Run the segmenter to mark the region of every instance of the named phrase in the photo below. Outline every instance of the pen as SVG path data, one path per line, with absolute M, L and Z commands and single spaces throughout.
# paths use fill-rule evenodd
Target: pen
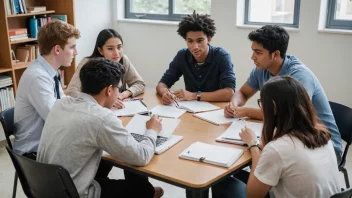
M 139 100 L 146 108 L 147 106 L 142 100 Z
M 132 101 L 143 100 L 143 98 L 133 98 L 129 99 L 125 99 L 123 100 L 124 102 L 128 101 Z
M 178 109 L 179 105 L 174 98 L 173 96 L 172 99 L 174 102 L 176 107 L 177 107 Z M 167 90 L 170 94 L 174 96 L 174 94 L 172 94 L 170 90 L 167 88 Z

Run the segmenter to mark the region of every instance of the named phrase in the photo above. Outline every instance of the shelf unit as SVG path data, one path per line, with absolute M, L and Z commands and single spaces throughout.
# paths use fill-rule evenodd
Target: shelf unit
M 0 74 L 4 74 L 12 77 L 14 90 L 16 94 L 16 92 L 19 81 L 22 75 L 25 70 L 30 64 L 30 62 L 20 62 L 14 63 L 12 60 L 11 49 L 16 50 L 17 47 L 25 45 L 27 43 L 38 40 L 35 38 L 31 38 L 10 42 L 8 31 L 9 28 L 28 28 L 26 22 L 27 18 L 37 15 L 49 14 L 62 14 L 67 15 L 67 22 L 72 25 L 75 25 L 74 12 L 74 0 L 26 0 L 26 7 L 35 6 L 46 6 L 47 11 L 43 12 L 28 13 L 24 14 L 10 15 L 6 15 L 5 4 L 7 0 L 0 0 Z M 65 73 L 65 84 L 67 86 L 75 72 L 76 67 L 75 60 L 73 60 L 70 67 L 62 67 L 59 69 L 64 69 Z

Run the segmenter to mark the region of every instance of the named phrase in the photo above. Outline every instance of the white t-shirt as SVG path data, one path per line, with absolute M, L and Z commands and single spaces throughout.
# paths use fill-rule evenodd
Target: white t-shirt
M 268 143 L 264 148 L 255 171 L 254 174 L 261 182 L 271 186 L 274 193 L 275 197 L 297 197 L 301 198 L 305 197 L 310 198 L 314 198 L 329 197 L 334 194 L 341 191 L 340 188 L 338 170 L 336 157 L 331 140 L 323 147 L 312 149 L 307 148 L 299 139 L 286 135 L 276 140 Z

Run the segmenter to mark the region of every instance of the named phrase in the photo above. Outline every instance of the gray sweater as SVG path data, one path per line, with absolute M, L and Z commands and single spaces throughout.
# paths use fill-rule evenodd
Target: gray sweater
M 43 129 L 38 151 L 37 161 L 41 162 L 60 165 L 67 169 L 74 181 L 80 197 L 95 198 L 100 197 L 100 187 L 98 183 L 93 181 L 100 162 L 103 149 L 116 158 L 132 165 L 143 166 L 149 163 L 154 154 L 157 134 L 152 130 L 147 130 L 145 134 L 147 138 L 139 143 L 130 134 L 123 126 L 121 121 L 114 115 L 112 111 L 99 105 L 93 97 L 87 94 L 81 93 L 78 98 L 65 97 L 55 103 L 47 118 Z

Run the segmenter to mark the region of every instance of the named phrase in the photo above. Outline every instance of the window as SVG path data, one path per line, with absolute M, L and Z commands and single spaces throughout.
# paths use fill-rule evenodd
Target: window
M 352 29 L 352 0 L 329 0 L 328 4 L 327 21 L 326 27 L 328 28 L 341 29 Z
M 125 18 L 146 19 L 162 20 L 179 21 L 184 16 L 188 14 L 192 14 L 194 10 L 198 13 L 202 14 L 206 14 L 210 15 L 211 0 L 125 0 Z
M 258 25 L 275 24 L 282 26 L 293 27 L 298 27 L 299 23 L 299 18 L 300 0 L 245 0 L 245 9 L 244 24 Z

